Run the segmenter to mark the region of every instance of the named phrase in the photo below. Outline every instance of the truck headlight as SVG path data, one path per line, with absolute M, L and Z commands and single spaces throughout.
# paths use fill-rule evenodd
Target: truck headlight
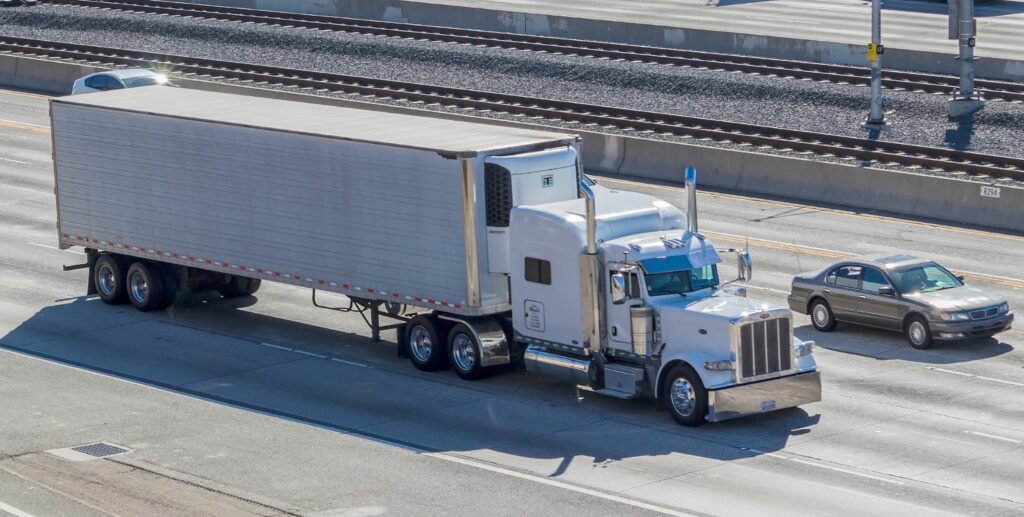
M 704 366 L 705 370 L 712 371 L 730 371 L 735 369 L 733 362 L 729 360 L 722 360 L 720 361 L 705 361 Z
M 970 319 L 968 313 L 964 312 L 944 312 L 939 314 L 940 320 L 947 321 L 965 321 Z
M 798 344 L 794 345 L 794 352 L 797 357 L 803 357 L 812 354 L 815 346 L 815 341 L 805 341 Z
M 998 311 L 1001 314 L 1006 313 L 1009 311 L 1009 307 L 1008 302 L 1004 302 L 999 306 Z

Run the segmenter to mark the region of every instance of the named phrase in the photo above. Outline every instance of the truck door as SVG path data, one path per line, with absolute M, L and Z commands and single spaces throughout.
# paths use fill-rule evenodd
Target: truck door
M 626 287 L 630 300 L 617 305 L 612 303 L 611 286 L 610 276 L 619 272 L 609 270 L 609 278 L 605 280 L 606 316 L 608 328 L 607 333 L 609 345 L 613 348 L 632 351 L 632 331 L 630 313 L 630 307 L 642 305 L 641 293 L 637 272 L 622 272 L 626 280 Z

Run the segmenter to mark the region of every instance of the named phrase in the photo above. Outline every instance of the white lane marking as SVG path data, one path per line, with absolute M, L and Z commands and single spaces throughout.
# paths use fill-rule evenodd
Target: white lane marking
M 315 353 L 265 342 L 261 342 L 258 344 L 268 347 L 291 352 L 322 359 L 329 359 L 335 362 L 346 364 L 363 368 L 370 368 L 369 365 L 337 358 Z
M 974 431 L 965 431 L 965 433 L 972 434 L 997 440 L 1020 444 L 1020 443 L 1024 443 L 1024 441 L 1020 440 L 993 435 L 988 434 Z
M 43 248 L 77 254 L 84 255 L 85 253 L 81 251 L 69 249 L 65 249 L 63 250 L 57 247 L 39 243 L 31 242 L 28 244 L 35 246 Z
M 750 448 L 745 448 L 745 450 L 772 457 L 821 468 L 844 473 L 861 477 L 898 485 L 904 485 L 903 482 L 878 476 L 841 468 L 801 459 L 768 452 Z
M 330 360 L 336 362 L 350 365 L 365 368 L 369 368 L 369 365 L 337 358 L 330 358 Z
M 652 504 L 570 484 L 535 475 L 525 473 L 457 456 L 442 453 L 422 452 L 423 455 L 508 476 L 603 499 L 662 514 L 683 517 L 697 517 L 693 514 Z
M 0 160 L 7 162 L 20 164 L 25 165 L 30 165 L 30 162 L 28 162 L 17 160 L 12 159 L 4 157 L 0 157 Z
M 1013 386 L 1024 387 L 1024 383 L 1020 383 L 1006 380 L 976 375 L 958 371 L 935 367 L 926 367 L 927 369 L 939 372 L 956 375 L 978 379 L 993 382 L 1005 384 Z
M 300 354 L 315 357 L 323 359 L 327 359 L 327 356 L 310 352 L 305 351 L 297 349 L 293 349 L 292 352 Z
M 277 349 L 288 351 L 292 351 L 294 349 L 286 347 L 273 344 L 264 342 L 260 342 L 261 345 Z
M 34 517 L 32 514 L 25 512 L 7 504 L 0 501 L 0 511 L 8 513 L 16 517 Z

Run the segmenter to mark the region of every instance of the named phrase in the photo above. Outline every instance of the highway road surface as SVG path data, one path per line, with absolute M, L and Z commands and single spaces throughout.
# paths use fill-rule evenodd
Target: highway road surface
M 448 372 L 423 373 L 395 355 L 392 334 L 373 344 L 359 317 L 312 308 L 308 290 L 266 284 L 253 299 L 226 301 L 210 295 L 188 295 L 167 312 L 144 314 L 84 296 L 86 272 L 60 270 L 83 259 L 80 253 L 55 249 L 53 181 L 46 98 L 30 94 L 0 90 L 0 515 L 565 515 L 1024 515 L 1024 331 L 1013 330 L 986 341 L 939 345 L 928 351 L 913 350 L 898 334 L 842 326 L 833 334 L 817 334 L 804 316 L 797 317 L 797 335 L 817 341 L 825 400 L 805 407 L 693 429 L 680 427 L 649 401 L 624 401 L 592 395 L 515 370 L 471 384 Z M 749 243 L 756 264 L 749 295 L 782 305 L 792 275 L 852 254 L 896 249 L 928 255 L 967 275 L 968 281 L 1003 294 L 1019 312 L 1024 306 L 1024 237 L 718 193 L 700 195 L 702 230 L 722 247 Z M 670 185 L 598 177 L 605 186 L 651 192 L 682 206 L 682 190 Z M 124 454 L 86 461 L 66 448 L 98 442 L 124 447 Z

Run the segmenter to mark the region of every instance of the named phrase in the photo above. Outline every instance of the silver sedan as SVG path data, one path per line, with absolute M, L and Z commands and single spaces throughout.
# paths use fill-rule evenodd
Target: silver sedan
M 793 280 L 788 301 L 792 311 L 811 315 L 813 327 L 822 332 L 832 331 L 838 322 L 851 323 L 901 331 L 913 347 L 921 349 L 930 347 L 934 340 L 953 340 L 991 337 L 1012 327 L 1013 317 L 1005 298 L 965 284 L 962 279 L 935 262 L 907 255 L 886 255 L 854 258 L 837 262 L 819 272 L 798 275 Z

